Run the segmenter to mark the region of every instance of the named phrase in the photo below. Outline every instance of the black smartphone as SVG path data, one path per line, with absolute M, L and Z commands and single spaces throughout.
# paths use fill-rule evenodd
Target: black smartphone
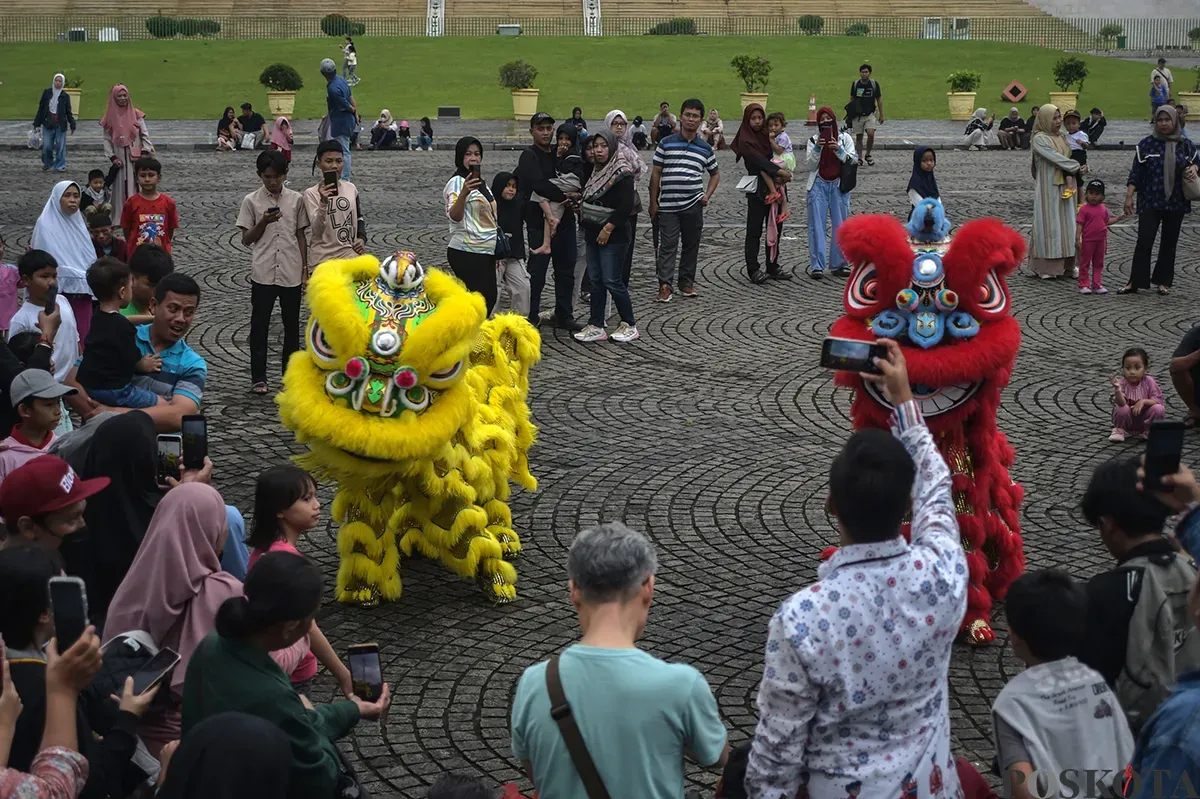
M 169 477 L 178 480 L 180 476 L 180 466 L 182 458 L 182 437 L 177 434 L 158 434 L 157 439 L 157 476 L 159 485 L 167 485 L 166 478 Z
M 135 695 L 140 695 L 152 689 L 171 673 L 182 657 L 172 649 L 164 647 L 137 671 L 133 676 L 133 690 Z
M 77 577 L 57 576 L 49 579 L 48 584 L 55 634 L 59 654 L 63 653 L 81 637 L 88 624 L 88 609 L 84 581 Z
M 888 351 L 885 345 L 875 342 L 830 337 L 823 340 L 819 366 L 824 368 L 859 373 L 881 374 L 882 372 L 874 362 L 875 358 L 888 358 Z
M 381 664 L 379 656 L 379 648 L 377 643 L 351 645 L 348 649 L 348 658 L 354 693 L 361 699 L 367 702 L 377 702 L 381 696 L 383 685 Z
M 1151 423 L 1145 453 L 1145 461 L 1143 486 L 1145 491 L 1149 492 L 1169 490 L 1162 483 L 1162 478 L 1167 475 L 1175 475 L 1179 470 L 1185 430 L 1183 421 L 1159 421 Z
M 273 206 L 266 209 L 266 213 L 277 213 L 281 210 L 279 206 Z
M 202 415 L 185 415 L 182 419 L 181 433 L 182 445 L 182 461 L 185 469 L 201 469 L 204 465 L 204 460 L 207 456 L 207 427 L 206 418 Z
M 332 171 L 322 173 L 325 185 L 332 186 L 334 190 L 334 194 L 338 194 L 338 187 L 339 173 Z
M 56 308 L 56 301 L 58 293 L 58 288 L 57 284 L 53 284 L 49 288 L 46 295 L 46 304 L 44 310 L 48 315 L 53 314 Z
M 481 179 L 481 164 L 473 164 L 469 166 L 469 170 L 473 178 L 477 180 Z

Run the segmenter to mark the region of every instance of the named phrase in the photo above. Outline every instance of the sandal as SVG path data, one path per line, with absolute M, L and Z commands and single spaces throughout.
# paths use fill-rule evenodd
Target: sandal
M 1116 294 L 1120 295 L 1137 294 L 1139 289 L 1130 285 L 1127 285 L 1122 288 L 1117 290 Z
M 788 220 L 792 216 L 792 212 L 789 210 L 778 215 L 777 220 L 778 223 L 782 223 Z
M 1156 290 L 1160 296 L 1169 296 L 1170 292 L 1169 287 L 1159 285 Z
M 874 166 L 875 164 L 872 155 L 867 155 L 865 158 L 866 164 L 869 166 Z
M 256 383 L 252 386 L 251 393 L 258 395 L 265 395 L 269 393 L 269 388 L 267 383 L 261 381 Z

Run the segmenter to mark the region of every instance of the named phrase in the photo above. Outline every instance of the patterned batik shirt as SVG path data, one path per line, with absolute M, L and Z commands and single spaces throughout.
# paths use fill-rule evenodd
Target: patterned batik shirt
M 88 762 L 79 752 L 60 747 L 50 747 L 39 752 L 31 764 L 30 774 L 25 774 L 14 769 L 0 768 L 0 795 L 6 799 L 75 799 L 83 789 L 88 777 Z
M 909 799 L 950 799 L 961 795 L 951 752 L 947 681 L 951 647 L 965 613 L 968 573 L 951 493 L 951 475 L 915 403 L 909 401 L 893 414 L 893 430 L 916 464 L 911 545 L 901 536 L 878 543 L 846 545 L 818 568 L 819 581 L 788 598 L 771 619 L 758 700 L 760 715 L 745 784 L 752 799 L 838 799 L 855 796 Z

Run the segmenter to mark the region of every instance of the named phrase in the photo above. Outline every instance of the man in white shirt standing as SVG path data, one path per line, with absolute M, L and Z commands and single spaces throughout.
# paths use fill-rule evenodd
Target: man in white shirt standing
M 1173 76 L 1170 70 L 1166 66 L 1166 58 L 1159 58 L 1156 67 L 1152 70 L 1151 79 L 1152 84 L 1155 77 L 1161 77 L 1164 84 L 1166 84 L 1168 92 L 1168 97 L 1173 100 L 1174 99 L 1173 80 Z
M 880 385 L 894 409 L 892 433 L 872 429 L 855 432 L 831 465 L 828 508 L 839 524 L 841 549 L 818 569 L 819 580 L 785 600 L 771 621 L 758 700 L 760 714 L 745 783 L 751 799 L 792 799 L 800 794 L 816 799 L 843 799 L 848 796 L 934 798 L 959 796 L 959 783 L 951 750 L 947 676 L 952 645 L 965 611 L 968 574 L 951 492 L 951 475 L 912 397 L 904 356 L 895 341 L 883 340 L 889 358 L 875 360 L 882 374 L 862 376 Z M 902 521 L 911 510 L 911 545 L 901 534 Z

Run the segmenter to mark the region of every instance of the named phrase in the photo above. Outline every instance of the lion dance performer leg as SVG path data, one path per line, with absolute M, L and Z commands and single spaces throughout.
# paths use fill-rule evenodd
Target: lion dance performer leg
M 401 596 L 400 558 L 418 553 L 440 560 L 461 577 L 474 578 L 490 598 L 501 603 L 515 598 L 516 572 L 510 562 L 521 549 L 507 503 L 510 479 L 532 491 L 537 487 L 526 457 L 535 435 L 526 400 L 529 370 L 540 357 L 540 338 L 525 319 L 508 313 L 487 321 L 483 300 L 444 272 L 423 270 L 412 253 L 398 253 L 381 263 L 371 256 L 322 263 L 314 272 L 305 295 L 311 311 L 304 350 L 293 354 L 284 375 L 284 391 L 277 397 L 283 422 L 310 451 L 298 459 L 303 466 L 338 483 L 332 513 L 339 522 L 337 596 L 341 602 L 369 605 Z
M 854 268 L 844 294 L 845 315 L 832 326 L 832 336 L 864 340 L 893 337 L 903 346 L 914 394 L 953 476 L 953 494 L 970 572 L 967 611 L 961 628 L 969 643 L 995 640 L 990 621 L 993 599 L 1003 599 L 1011 582 L 1025 569 L 1018 515 L 1024 492 L 1008 475 L 1015 453 L 995 424 L 1002 391 L 1009 381 L 1020 340 L 1019 324 L 1010 314 L 1010 296 L 1004 277 L 1017 268 L 1026 250 L 1021 235 L 994 219 L 967 222 L 950 240 L 950 224 L 937 200 L 925 200 L 916 208 L 907 228 L 887 215 L 859 216 L 845 222 L 839 233 L 840 246 Z M 887 428 L 890 406 L 880 391 L 854 374 L 838 372 L 837 384 L 855 390 L 851 413 L 854 427 Z

